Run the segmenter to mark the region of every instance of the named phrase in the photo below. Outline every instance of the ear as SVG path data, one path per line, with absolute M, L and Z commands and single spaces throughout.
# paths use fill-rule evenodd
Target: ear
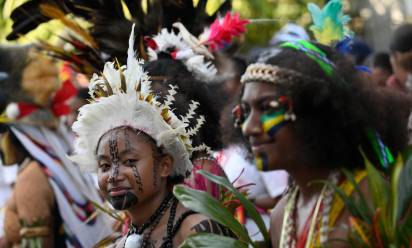
M 169 177 L 172 173 L 174 166 L 173 167 L 174 161 L 172 155 L 166 154 L 161 157 L 157 166 L 159 167 L 158 170 L 159 176 L 163 178 L 165 178 Z

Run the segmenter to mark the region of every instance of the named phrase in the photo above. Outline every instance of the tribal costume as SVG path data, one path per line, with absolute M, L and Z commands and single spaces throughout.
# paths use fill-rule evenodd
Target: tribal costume
M 70 81 L 60 82 L 58 68 L 55 63 L 33 47 L 1 47 L 1 71 L 7 75 L 0 81 L 7 104 L 1 116 L 2 136 L 1 147 L 4 165 L 19 163 L 19 171 L 12 196 L 7 205 L 5 219 L 6 241 L 11 245 L 22 245 L 26 247 L 90 247 L 111 233 L 109 220 L 106 216 L 97 212 L 92 202 L 101 204 L 101 200 L 91 178 L 81 173 L 75 165 L 65 157 L 71 150 L 71 140 L 67 129 L 60 121 L 60 117 L 67 114 L 71 111 L 65 102 L 77 93 Z

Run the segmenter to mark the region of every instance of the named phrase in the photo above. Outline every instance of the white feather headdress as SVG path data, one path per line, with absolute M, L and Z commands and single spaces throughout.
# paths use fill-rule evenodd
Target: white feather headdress
M 165 28 L 152 38 L 155 44 L 154 47 L 148 47 L 149 60 L 157 60 L 158 58 L 157 54 L 161 52 L 171 53 L 173 58 L 182 61 L 188 70 L 192 73 L 195 78 L 204 82 L 209 82 L 214 81 L 217 71 L 216 66 L 210 61 L 215 58 L 209 51 L 207 47 L 204 45 L 186 29 L 182 23 L 174 23 L 173 26 L 179 29 L 178 33 L 171 31 L 170 32 Z
M 192 151 L 197 149 L 192 147 L 190 137 L 196 135 L 196 130 L 187 130 L 189 125 L 187 117 L 181 120 L 175 115 L 170 107 L 174 100 L 173 96 L 176 92 L 176 87 L 172 86 L 164 104 L 160 103 L 151 91 L 151 83 L 149 75 L 142 68 L 142 61 L 135 58 L 135 53 L 133 49 L 134 37 L 133 27 L 129 42 L 127 65 L 116 69 L 114 63 L 106 63 L 102 75 L 93 75 L 89 87 L 89 93 L 93 100 L 90 104 L 83 106 L 79 111 L 79 116 L 72 128 L 78 137 L 75 143 L 75 154 L 70 158 L 86 170 L 92 171 L 97 169 L 96 150 L 98 142 L 102 135 L 112 129 L 122 126 L 128 126 L 142 131 L 150 136 L 156 141 L 158 146 L 164 148 L 166 153 L 170 154 L 174 159 L 174 168 L 172 176 L 185 176 L 191 171 L 192 165 L 190 158 Z

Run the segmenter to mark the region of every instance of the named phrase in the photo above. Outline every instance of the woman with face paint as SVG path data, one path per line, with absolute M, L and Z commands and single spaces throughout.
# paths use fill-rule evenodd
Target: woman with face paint
M 250 144 L 258 168 L 265 171 L 269 170 L 284 169 L 290 174 L 293 182 L 288 191 L 272 212 L 270 230 L 273 247 L 316 247 L 324 245 L 335 247 L 346 247 L 347 243 L 334 241 L 338 239 L 346 239 L 349 212 L 337 198 L 332 188 L 313 182 L 326 180 L 341 187 L 347 195 L 352 195 L 353 188 L 347 187 L 348 181 L 340 171 L 344 168 L 352 172 L 363 191 L 367 188 L 366 175 L 362 153 L 379 168 L 386 169 L 393 161 L 392 154 L 396 154 L 406 146 L 406 121 L 410 106 L 409 101 L 393 92 L 374 91 L 351 63 L 328 47 L 304 41 L 282 43 L 280 52 L 269 58 L 264 63 L 250 64 L 242 78 L 243 88 L 240 104 L 233 110 L 236 117 L 236 124 Z M 394 113 L 391 109 L 398 109 Z
M 186 129 L 188 123 L 181 120 L 188 116 L 177 117 L 171 108 L 176 92 L 173 87 L 168 91 L 167 100 L 162 104 L 152 92 L 150 78 L 143 70 L 140 62 L 134 58 L 133 45 L 131 45 L 128 52 L 127 67 L 115 68 L 113 63 L 106 63 L 102 76 L 95 75 L 90 82 L 89 92 L 93 101 L 80 109 L 78 119 L 73 125 L 73 129 L 77 136 L 75 151 L 72 159 L 85 169 L 97 171 L 99 186 L 104 196 L 116 210 L 126 210 L 132 220 L 127 235 L 117 243 L 117 247 L 178 247 L 189 235 L 199 232 L 209 232 L 225 235 L 229 234 L 223 227 L 204 216 L 195 213 L 185 208 L 171 193 L 174 183 L 181 183 L 190 173 L 192 166 L 190 159 L 191 152 L 196 148 L 191 146 L 191 137 L 197 133 L 197 129 Z M 129 43 L 134 44 L 132 37 Z

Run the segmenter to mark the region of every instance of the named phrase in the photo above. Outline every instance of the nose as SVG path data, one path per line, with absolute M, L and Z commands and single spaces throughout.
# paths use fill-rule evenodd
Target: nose
M 252 110 L 248 117 L 247 117 L 242 125 L 242 133 L 246 138 L 252 136 L 258 136 L 262 134 L 263 130 L 261 122 L 260 117 L 256 112 Z
M 120 165 L 118 164 L 114 164 L 111 169 L 110 174 L 108 180 L 109 183 L 113 183 L 117 181 L 119 181 L 123 178 L 122 174 L 124 173 L 120 172 Z

